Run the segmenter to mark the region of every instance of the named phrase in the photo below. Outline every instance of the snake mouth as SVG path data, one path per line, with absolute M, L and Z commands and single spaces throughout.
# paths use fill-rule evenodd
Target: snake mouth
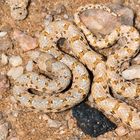
M 27 90 L 30 94 L 35 95 L 41 95 L 42 92 L 39 91 L 32 88 L 30 88 Z

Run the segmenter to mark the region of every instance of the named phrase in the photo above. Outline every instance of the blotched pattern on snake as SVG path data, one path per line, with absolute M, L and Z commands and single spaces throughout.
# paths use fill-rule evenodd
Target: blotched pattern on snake
M 83 7 L 78 8 L 74 16 L 76 25 L 71 22 L 63 20 L 58 21 L 54 21 L 49 24 L 41 34 L 39 39 L 40 49 L 41 52 L 37 62 L 38 67 L 51 77 L 53 85 L 49 85 L 49 79 L 34 72 L 26 73 L 24 74 L 15 81 L 15 85 L 13 89 L 13 93 L 16 99 L 21 103 L 28 107 L 34 108 L 38 110 L 42 110 L 45 112 L 58 112 L 69 108 L 79 103 L 84 100 L 88 93 L 90 89 L 90 81 L 88 72 L 85 67 L 85 66 L 93 73 L 94 77 L 92 82 L 91 93 L 93 97 L 98 108 L 107 114 L 110 114 L 117 118 L 121 119 L 123 123 L 130 125 L 134 129 L 140 129 L 140 116 L 138 111 L 133 107 L 123 102 L 112 97 L 109 92 L 109 87 L 113 88 L 113 91 L 120 95 L 124 97 L 134 98 L 139 96 L 140 92 L 140 88 L 137 83 L 127 82 L 119 75 L 120 71 L 120 66 L 123 62 L 132 58 L 139 51 L 139 47 L 140 43 L 138 31 L 133 27 L 123 25 L 115 29 L 108 35 L 101 39 L 99 39 L 89 31 L 87 27 L 83 24 L 80 18 L 80 13 L 88 9 L 98 9 L 105 10 L 114 16 L 118 16 L 107 7 L 102 5 L 94 5 L 90 4 Z M 119 39 L 124 37 L 126 41 L 112 54 L 107 58 L 107 62 L 105 62 L 102 56 L 93 50 L 97 50 L 109 47 L 119 40 Z M 60 38 L 65 38 L 69 44 L 71 54 L 76 57 L 75 58 L 63 52 L 57 47 L 57 43 Z M 28 90 L 30 87 L 37 90 L 43 92 L 42 95 L 29 94 Z M 71 76 L 72 78 L 72 85 L 70 89 L 63 92 L 64 88 L 68 86 L 70 82 Z M 87 40 L 93 48 L 93 49 L 88 46 Z M 60 66 L 60 73 L 56 71 L 58 71 L 58 66 Z M 64 79 L 67 81 L 66 84 L 63 83 Z M 72 72 L 72 75 L 71 75 L 69 68 Z M 24 81 L 23 83 L 20 81 Z

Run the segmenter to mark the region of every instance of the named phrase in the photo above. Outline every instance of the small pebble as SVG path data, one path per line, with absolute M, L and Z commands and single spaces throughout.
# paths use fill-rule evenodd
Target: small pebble
M 66 116 L 67 124 L 69 129 L 70 129 L 74 128 L 75 122 L 73 118 L 72 113 L 68 113 Z
M 18 109 L 17 111 L 12 111 L 12 115 L 15 117 L 18 117 L 19 113 Z
M 118 136 L 122 136 L 126 135 L 129 131 L 125 128 L 122 126 L 121 126 L 117 128 L 116 127 L 115 132 L 116 132 Z
M 42 116 L 43 120 L 47 120 L 47 123 L 49 127 L 58 128 L 62 125 L 60 121 L 54 120 L 52 120 L 49 116 L 45 114 L 45 115 Z
M 1 75 L 0 73 L 0 93 L 6 92 L 9 88 L 10 84 L 9 86 L 9 81 L 6 75 Z
M 66 14 L 64 14 L 64 18 L 67 19 L 70 17 Z
M 7 32 L 0 32 L 0 37 L 3 37 L 7 35 Z
M 14 79 L 15 79 L 22 75 L 23 73 L 23 67 L 19 66 L 20 67 L 13 67 L 8 71 L 7 75 L 13 78 Z
M 62 125 L 61 122 L 55 120 L 49 119 L 48 120 L 48 125 L 49 127 L 58 128 Z
M 66 8 L 63 4 L 59 4 L 55 7 L 57 7 L 55 11 L 56 11 L 57 14 L 61 14 L 66 12 Z
M 59 133 L 61 135 L 66 133 L 66 130 L 62 130 L 65 128 L 61 127 Z
M 0 124 L 0 140 L 7 140 L 8 134 L 9 133 L 8 130 L 9 128 L 8 123 L 3 123 L 5 124 Z
M 46 121 L 47 120 L 51 118 L 47 115 L 45 114 L 41 116 L 39 116 L 39 119 L 41 119 L 41 118 Z
M 28 62 L 26 66 L 26 70 L 28 71 L 32 71 L 33 69 L 33 61 L 32 60 L 28 61 Z
M 31 133 L 35 133 L 36 131 L 36 129 L 32 129 L 31 132 Z
M 125 79 L 130 80 L 138 78 L 140 78 L 140 65 L 135 65 L 131 66 L 127 69 L 122 72 L 122 75 Z
M 114 130 L 117 126 L 107 118 L 103 115 L 103 113 L 94 108 L 92 108 L 88 105 L 84 103 L 79 104 L 81 105 L 76 106 L 72 109 L 72 113 L 75 118 L 76 118 L 78 127 L 81 128 L 82 131 L 87 134 L 91 136 L 92 137 L 96 137 L 109 131 Z
M 38 43 L 36 38 L 30 37 L 32 36 L 27 35 L 19 30 L 15 30 L 13 34 L 13 38 L 17 41 L 18 41 L 20 46 L 23 50 L 24 51 L 28 51 L 34 49 L 38 47 Z
M 13 45 L 9 37 L 8 36 L 1 38 L 0 36 L 0 51 L 7 51 L 10 47 L 11 49 Z
M 9 63 L 14 67 L 18 66 L 22 64 L 22 58 L 19 56 L 11 56 L 9 60 Z
M 16 137 L 12 137 L 12 138 L 9 139 L 11 140 L 18 140 L 20 139 Z
M 3 53 L 1 56 L 1 62 L 4 66 L 5 65 L 8 63 L 8 56 Z
M 7 0 L 8 3 L 10 7 L 11 13 L 11 17 L 12 15 L 13 19 L 17 20 L 21 20 L 25 19 L 28 13 L 27 8 L 29 1 L 30 0 Z
M 56 7 L 52 12 L 51 10 L 51 14 L 54 16 L 55 16 L 67 13 L 66 7 L 62 4 L 58 4 L 54 7 Z
M 45 18 L 44 23 L 45 27 L 53 20 L 53 16 L 50 14 L 48 14 Z
M 8 135 L 9 131 L 9 124 L 6 122 L 5 121 L 3 118 L 3 116 L 1 112 L 0 113 L 0 140 L 7 140 Z

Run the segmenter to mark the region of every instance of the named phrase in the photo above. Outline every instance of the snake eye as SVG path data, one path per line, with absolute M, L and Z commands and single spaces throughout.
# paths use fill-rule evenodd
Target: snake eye
M 61 38 L 57 41 L 57 46 L 60 47 L 58 46 L 63 46 L 66 39 L 65 38 Z

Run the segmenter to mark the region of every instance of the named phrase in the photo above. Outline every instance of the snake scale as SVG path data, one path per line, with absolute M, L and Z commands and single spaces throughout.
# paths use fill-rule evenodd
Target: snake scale
M 74 23 L 69 21 L 63 20 L 58 20 L 50 22 L 48 26 L 46 26 L 44 30 L 40 35 L 39 40 L 40 50 L 40 54 L 37 61 L 37 64 L 40 70 L 44 71 L 49 78 L 35 72 L 26 72 L 15 80 L 13 89 L 13 93 L 17 101 L 18 101 L 23 105 L 37 110 L 41 110 L 45 112 L 59 112 L 70 108 L 84 100 L 91 88 L 91 93 L 95 101 L 97 107 L 104 112 L 122 120 L 122 122 L 129 125 L 133 129 L 140 129 L 140 117 L 139 113 L 137 109 L 115 98 L 110 95 L 109 87 L 111 87 L 114 92 L 124 97 L 131 98 L 137 98 L 140 94 L 140 88 L 137 83 L 134 83 L 125 81 L 120 74 L 120 67 L 123 62 L 130 59 L 136 55 L 139 50 L 140 40 L 138 31 L 134 27 L 130 26 L 122 25 L 113 30 L 112 32 L 101 39 L 98 39 L 82 22 L 80 18 L 80 14 L 84 11 L 88 9 L 99 9 L 108 12 L 114 16 L 118 16 L 117 14 L 112 12 L 109 8 L 103 5 L 96 4 L 96 5 L 89 4 L 85 6 L 79 7 L 74 15 Z M 114 53 L 108 56 L 107 61 L 104 61 L 102 55 L 96 52 L 100 49 L 110 47 L 121 38 L 125 38 L 125 42 L 119 46 Z M 60 38 L 65 38 L 69 44 L 70 50 L 74 57 L 63 52 L 57 47 L 57 43 Z M 92 72 L 94 76 L 93 81 L 90 81 L 89 75 L 86 67 Z M 36 94 L 32 94 L 27 90 L 31 88 L 39 92 Z M 69 90 L 64 90 L 70 83 L 72 77 L 72 83 Z M 90 48 L 89 44 L 93 47 L 94 48 Z M 87 42 L 88 39 L 89 45 Z M 92 84 L 90 87 L 90 83 Z

